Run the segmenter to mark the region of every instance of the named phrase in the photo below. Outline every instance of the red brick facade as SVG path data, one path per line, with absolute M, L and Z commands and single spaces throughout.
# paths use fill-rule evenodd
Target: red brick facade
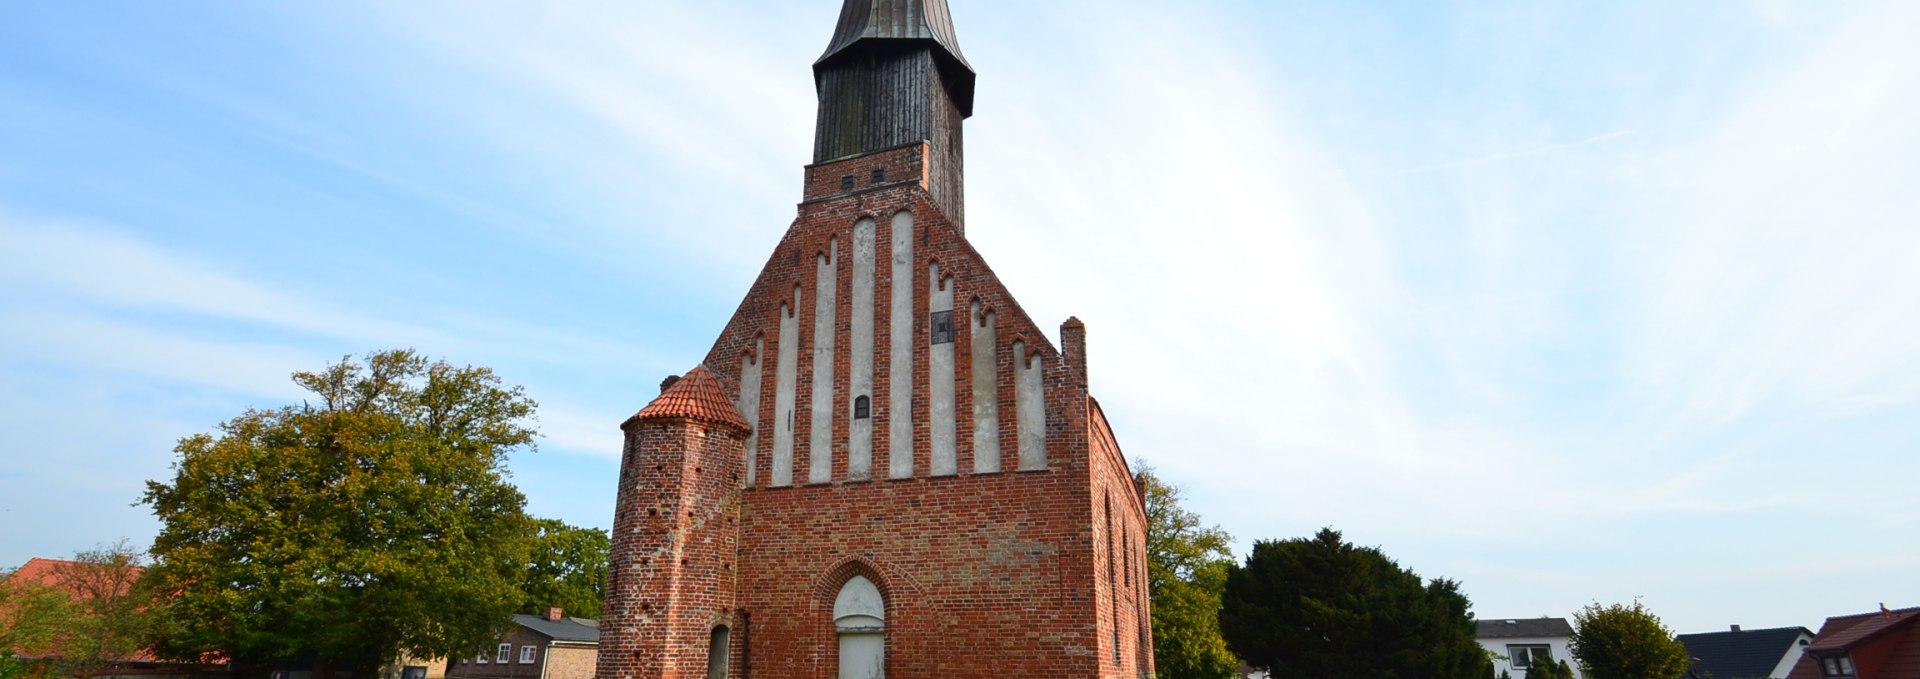
M 702 364 L 662 393 L 659 402 L 720 404 L 707 410 L 649 407 L 627 423 L 598 676 L 604 679 L 707 677 L 715 628 L 726 628 L 727 677 L 826 679 L 840 676 L 835 613 L 837 593 L 856 574 L 876 584 L 885 602 L 884 676 L 893 678 L 1148 677 L 1153 670 L 1145 580 L 1145 516 L 1142 498 L 1104 416 L 1087 391 L 1087 334 L 1077 319 L 1062 324 L 1059 349 L 1031 320 L 929 193 L 930 144 L 920 142 L 808 166 L 799 213 Z M 870 383 L 856 393 L 855 370 L 856 224 L 870 219 Z M 831 359 L 831 422 L 821 422 L 831 450 L 814 450 L 816 363 Z M 911 475 L 891 473 L 894 424 L 911 421 Z M 1029 445 L 1044 440 L 1044 459 L 1022 458 L 1022 402 L 1044 401 L 1044 418 L 1027 417 Z M 869 473 L 859 473 L 853 462 L 858 419 L 871 428 Z M 937 290 L 952 290 L 950 330 L 944 328 L 929 300 Z M 910 228 L 910 259 L 896 272 L 895 224 Z M 774 481 L 779 437 L 786 436 L 791 483 Z M 1023 396 L 1016 364 L 1031 360 L 1040 382 Z M 911 308 L 894 306 L 895 281 L 911 280 Z M 944 421 L 950 472 L 933 465 Z M 976 462 L 976 438 L 997 445 L 998 459 Z M 912 392 L 894 399 L 895 371 L 908 371 Z M 825 481 L 809 471 L 816 453 L 825 454 Z M 831 319 L 814 317 L 829 285 Z M 993 340 L 973 341 L 989 314 Z M 911 324 L 895 328 L 892 317 L 910 311 Z M 892 354 L 910 348 L 911 361 L 896 365 Z M 742 398 L 742 387 L 758 384 L 758 399 Z M 738 412 L 740 403 L 757 403 L 757 412 Z M 936 368 L 935 347 L 951 360 Z

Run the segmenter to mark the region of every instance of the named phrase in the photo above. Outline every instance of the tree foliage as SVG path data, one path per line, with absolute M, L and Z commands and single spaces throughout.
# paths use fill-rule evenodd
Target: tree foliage
M 31 656 L 42 656 L 50 654 L 54 643 L 73 614 L 73 606 L 70 597 L 47 583 L 8 572 L 0 572 L 0 651 Z M 18 659 L 5 663 L 8 668 L 20 668 Z
M 1571 666 L 1564 660 L 1543 660 L 1532 663 L 1526 671 L 1526 679 L 1576 679 Z
M 1253 665 L 1268 667 L 1276 679 L 1425 677 L 1431 679 L 1481 679 L 1493 673 L 1489 659 L 1477 641 L 1470 603 L 1454 581 L 1439 578 L 1426 582 L 1373 547 L 1356 547 L 1344 541 L 1340 533 L 1328 527 L 1312 538 L 1257 542 L 1243 565 L 1229 569 L 1220 622 L 1229 648 Z
M 1148 581 L 1152 605 L 1153 640 L 1156 675 L 1165 679 L 1225 679 L 1232 676 L 1239 663 L 1221 636 L 1218 615 L 1227 569 L 1231 566 L 1230 535 L 1216 527 L 1203 526 L 1198 515 L 1180 506 L 1181 490 L 1158 478 L 1143 461 L 1137 478 L 1144 492 L 1147 516 Z
M 55 561 L 34 576 L 8 577 L 0 586 L 0 648 L 41 659 L 33 665 L 62 675 L 91 677 L 137 654 L 148 643 L 150 590 L 141 583 L 146 554 L 124 541 L 77 552 L 71 561 Z M 6 662 L 11 673 L 30 667 L 13 658 Z
M 1615 604 L 1604 607 L 1595 602 L 1574 614 L 1574 634 L 1570 642 L 1571 650 L 1587 679 L 1638 679 L 1642 677 L 1677 677 L 1689 669 L 1689 657 L 1684 646 L 1662 622 L 1637 600 L 1630 606 Z
M 560 607 L 569 615 L 587 618 L 600 618 L 603 601 L 607 567 L 610 561 L 610 537 L 604 530 L 571 526 L 559 520 L 542 519 L 534 522 L 535 532 L 530 561 L 522 590 L 526 594 L 520 612 L 538 614 L 550 607 Z
M 58 643 L 59 665 L 68 674 L 89 677 L 140 652 L 149 641 L 151 589 L 142 577 L 147 555 L 126 540 L 116 543 L 78 552 L 73 560 L 55 564 L 52 568 L 53 585 L 69 598 L 70 605 Z
M 158 606 L 165 622 L 156 650 L 169 657 L 192 660 L 222 653 L 242 676 L 260 672 L 268 660 L 311 654 L 323 669 L 352 664 L 355 676 L 371 676 L 402 652 L 423 658 L 465 655 L 490 644 L 524 600 L 521 586 L 530 543 L 523 496 L 503 478 L 508 452 L 532 447 L 534 402 L 517 387 L 503 387 L 491 369 L 428 361 L 410 350 L 395 350 L 292 375 L 315 400 L 272 410 L 250 410 L 220 425 L 217 434 L 181 438 L 171 481 L 149 483 L 144 498 L 164 525 L 152 550 L 158 564 L 148 573 L 156 588 L 169 593 Z

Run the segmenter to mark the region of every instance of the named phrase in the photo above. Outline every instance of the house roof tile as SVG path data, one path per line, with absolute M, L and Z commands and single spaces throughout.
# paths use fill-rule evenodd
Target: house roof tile
M 1570 637 L 1573 631 L 1571 626 L 1565 618 L 1542 617 L 1544 618 L 1478 620 L 1476 637 L 1484 639 L 1495 638 L 1547 637 Z
M 1774 628 L 1678 635 L 1678 639 L 1685 646 L 1690 657 L 1695 659 L 1694 670 L 1701 676 L 1728 677 L 1767 677 L 1792 650 L 1802 635 L 1811 638 L 1814 633 L 1803 627 Z
M 634 415 L 628 422 L 667 419 L 687 419 L 735 428 L 742 431 L 750 429 L 747 422 L 725 395 L 718 378 L 701 365 L 673 383 L 653 401 Z
M 514 621 L 519 625 L 557 641 L 591 642 L 595 643 L 599 642 L 600 633 L 597 620 L 572 617 L 564 617 L 558 620 L 549 620 L 541 616 L 524 614 L 515 614 Z
M 1821 633 L 1808 650 L 1841 650 L 1893 628 L 1911 624 L 1920 619 L 1920 608 L 1908 608 L 1888 612 L 1885 616 L 1879 612 L 1829 618 Z

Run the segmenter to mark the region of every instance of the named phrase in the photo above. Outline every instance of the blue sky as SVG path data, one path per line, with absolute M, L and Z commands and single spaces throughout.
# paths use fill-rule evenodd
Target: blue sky
M 1188 488 L 1188 505 L 1247 543 L 1335 527 L 1426 575 L 1460 579 L 1483 618 L 1567 614 L 1583 604 L 1641 598 L 1679 631 L 1809 625 L 1831 615 L 1920 602 L 1920 257 L 1920 124 L 1920 4 L 1895 2 L 1015 2 L 953 1 L 962 46 L 981 78 L 968 136 L 969 236 L 1038 321 L 1086 320 L 1094 386 L 1128 453 Z M 619 421 L 701 357 L 794 214 L 814 116 L 809 68 L 832 30 L 835 2 L 52 3 L 0 2 L 0 565 L 120 539 L 149 540 L 158 527 L 136 500 L 146 480 L 167 476 L 173 442 L 241 412 L 300 398 L 287 374 L 371 350 L 401 346 L 494 369 L 541 401 L 542 449 L 511 462 L 533 513 L 603 527 L 611 516 Z

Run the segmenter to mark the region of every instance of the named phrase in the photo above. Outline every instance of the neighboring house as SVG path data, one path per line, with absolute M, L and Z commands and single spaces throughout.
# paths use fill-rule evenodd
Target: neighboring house
M 1878 612 L 1828 618 L 1787 677 L 1791 679 L 1920 679 L 1920 623 L 1920 608 L 1889 610 L 1884 607 Z
M 1510 671 L 1514 679 L 1523 679 L 1534 661 L 1568 661 L 1577 679 L 1581 676 L 1578 667 L 1572 665 L 1569 643 L 1573 630 L 1566 618 L 1533 618 L 1479 620 L 1476 638 L 1483 647 L 1503 658 L 1494 660 L 1495 672 Z
M 1745 630 L 1734 624 L 1729 631 L 1680 635 L 1676 638 L 1685 646 L 1692 662 L 1687 679 L 1783 679 L 1798 661 L 1804 649 L 1814 638 L 1813 632 L 1803 627 L 1793 627 Z
M 491 649 L 475 657 L 448 661 L 445 672 L 446 679 L 592 679 L 595 675 L 600 634 L 599 621 L 565 616 L 560 608 L 550 608 L 542 615 L 514 615 L 515 627 Z

